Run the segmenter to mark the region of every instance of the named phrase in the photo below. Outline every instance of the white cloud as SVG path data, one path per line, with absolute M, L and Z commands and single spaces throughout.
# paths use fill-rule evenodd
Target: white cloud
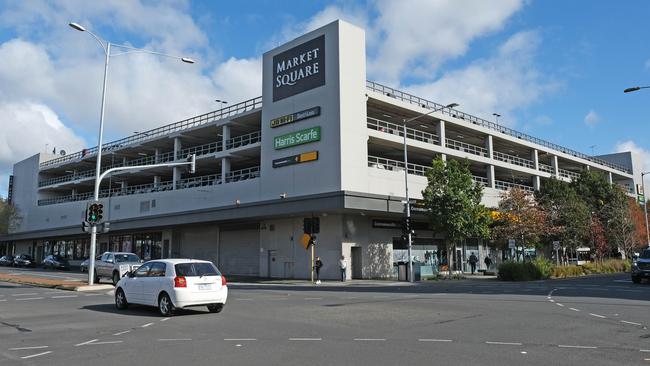
M 230 58 L 217 67 L 212 74 L 212 79 L 216 86 L 216 95 L 213 96 L 217 99 L 221 99 L 225 96 L 232 99 L 227 100 L 230 104 L 262 95 L 262 63 L 261 58 L 241 59 Z
M 501 114 L 500 123 L 506 125 L 514 125 L 514 118 L 512 112 L 516 109 L 525 107 L 537 101 L 541 96 L 558 88 L 559 83 L 544 76 L 535 67 L 534 59 L 540 40 L 539 35 L 534 31 L 515 33 L 498 50 L 494 55 L 489 58 L 476 60 L 465 68 L 450 71 L 436 81 L 405 86 L 407 90 L 417 95 L 423 96 L 443 104 L 456 102 L 461 105 L 459 109 L 483 116 L 490 116 L 495 112 Z
M 400 1 L 380 0 L 376 4 L 379 15 L 372 29 L 376 34 L 376 45 L 370 44 L 370 49 L 376 48 L 376 54 L 369 60 L 368 69 L 371 77 L 397 86 L 404 76 L 415 76 L 419 78 L 431 80 L 435 78 L 437 69 L 443 62 L 460 56 L 466 53 L 472 41 L 482 36 L 502 29 L 507 19 L 522 7 L 523 0 L 508 0 L 493 2 L 478 0 L 443 0 L 439 1 L 421 0 Z
M 586 116 L 584 118 L 584 123 L 593 128 L 600 119 L 600 117 L 594 110 L 590 110 Z

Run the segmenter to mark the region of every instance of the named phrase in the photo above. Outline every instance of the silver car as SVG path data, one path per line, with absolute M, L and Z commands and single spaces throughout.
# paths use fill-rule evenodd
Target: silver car
M 132 253 L 122 252 L 105 252 L 95 264 L 95 282 L 99 283 L 102 278 L 110 278 L 114 286 L 127 272 L 134 271 L 139 268 L 142 262 L 138 256 Z

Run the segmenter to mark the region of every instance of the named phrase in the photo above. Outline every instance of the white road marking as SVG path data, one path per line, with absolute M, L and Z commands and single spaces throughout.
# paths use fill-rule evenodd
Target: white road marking
M 352 340 L 357 341 L 386 341 L 386 339 L 382 338 L 381 339 L 367 338 L 355 338 Z
M 109 341 L 95 342 L 88 344 L 91 345 L 97 345 L 114 344 L 118 344 L 124 342 L 120 340 L 118 341 Z
M 520 346 L 523 344 L 519 342 L 507 342 L 491 341 L 487 341 L 484 343 L 488 344 L 499 345 L 515 345 Z
M 188 338 L 179 338 L 175 339 L 159 339 L 157 340 L 161 342 L 172 341 L 192 341 L 192 339 Z
M 587 349 L 597 349 L 597 347 L 595 346 L 585 346 L 567 345 L 558 345 L 558 347 L 563 348 L 570 348 Z
M 561 307 L 564 307 L 564 305 L 560 303 L 557 303 L 555 304 Z
M 95 339 L 81 343 L 75 345 L 75 347 L 91 344 L 92 343 L 98 341 L 98 339 Z
M 24 356 L 20 358 L 22 359 L 27 359 L 36 357 L 45 355 L 53 352 L 51 351 L 48 351 L 44 352 L 27 356 Z
M 169 320 L 171 318 L 165 318 L 163 319 L 159 320 L 162 322 Z
M 25 347 L 9 348 L 10 351 L 23 350 L 38 349 L 42 349 L 50 347 L 48 346 L 33 346 L 31 347 Z
M 602 315 L 591 313 L 589 313 L 589 315 L 600 318 L 605 318 L 607 317 Z
M 4 299 L 0 299 L 0 302 L 5 302 L 8 300 Z
M 322 297 L 307 297 L 309 298 L 305 298 L 304 300 L 322 300 Z
M 320 341 L 323 339 L 321 338 L 289 338 L 289 341 Z
M 77 295 L 64 295 L 60 296 L 55 296 L 51 297 L 54 299 L 67 298 L 75 298 L 79 296 Z
M 154 324 L 155 323 L 148 323 L 143 325 L 140 327 L 144 328 L 148 327 Z
M 650 352 L 650 349 L 641 349 L 638 351 L 643 352 Z
M 23 293 L 19 294 L 14 294 L 11 296 L 15 297 L 24 296 L 29 296 L 38 295 L 38 293 Z
M 33 300 L 37 300 L 44 299 L 44 297 L 34 297 L 30 298 L 17 298 L 16 301 L 20 301 Z
M 93 296 L 101 296 L 104 294 L 85 294 L 84 296 L 88 297 Z
M 581 310 L 574 308 L 568 308 L 573 311 L 579 312 Z
M 423 342 L 453 342 L 452 340 L 446 339 L 418 339 L 418 341 Z
M 521 351 L 521 354 L 527 354 L 527 352 L 525 351 Z
M 637 326 L 641 326 L 642 324 L 634 322 L 626 321 L 622 320 L 619 322 L 629 324 Z
M 131 330 L 127 330 L 125 331 L 124 331 L 113 334 L 115 336 L 117 336 L 131 332 Z
M 250 301 L 254 299 L 251 298 L 239 298 L 234 300 L 243 301 Z
M 224 341 L 255 341 L 258 339 L 254 338 L 225 338 Z
M 556 301 L 552 299 L 548 301 L 550 301 L 550 302 L 554 303 Z

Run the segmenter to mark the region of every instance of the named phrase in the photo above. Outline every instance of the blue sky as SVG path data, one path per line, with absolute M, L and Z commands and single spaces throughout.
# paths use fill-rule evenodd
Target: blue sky
M 502 115 L 500 122 L 535 136 L 588 153 L 602 154 L 630 149 L 639 153 L 646 169 L 650 168 L 650 89 L 624 95 L 624 87 L 650 84 L 650 2 L 641 0 L 621 1 L 462 0 L 344 1 L 164 1 L 122 0 L 94 2 L 76 0 L 60 1 L 0 1 L 0 185 L 0 195 L 5 196 L 12 164 L 36 153 L 63 148 L 70 152 L 96 144 L 103 63 L 101 49 L 89 35 L 72 30 L 66 23 L 76 21 L 109 41 L 194 58 L 198 64 L 190 65 L 146 55 L 125 55 L 111 59 L 106 117 L 106 135 L 110 140 L 216 109 L 216 98 L 234 103 L 261 95 L 261 53 L 339 17 L 367 29 L 368 78 L 445 104 L 452 101 L 460 103 L 460 109 L 491 120 L 494 112 Z

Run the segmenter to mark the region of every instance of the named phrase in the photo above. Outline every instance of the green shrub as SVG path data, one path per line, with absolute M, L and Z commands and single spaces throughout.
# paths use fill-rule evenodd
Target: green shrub
M 507 261 L 499 265 L 498 270 L 498 279 L 506 281 L 525 281 L 538 280 L 544 278 L 542 272 L 533 262 L 519 262 Z
M 542 257 L 539 257 L 532 261 L 533 265 L 538 269 L 541 275 L 541 279 L 545 279 L 549 278 L 552 274 L 553 268 L 553 264 L 549 261 Z

